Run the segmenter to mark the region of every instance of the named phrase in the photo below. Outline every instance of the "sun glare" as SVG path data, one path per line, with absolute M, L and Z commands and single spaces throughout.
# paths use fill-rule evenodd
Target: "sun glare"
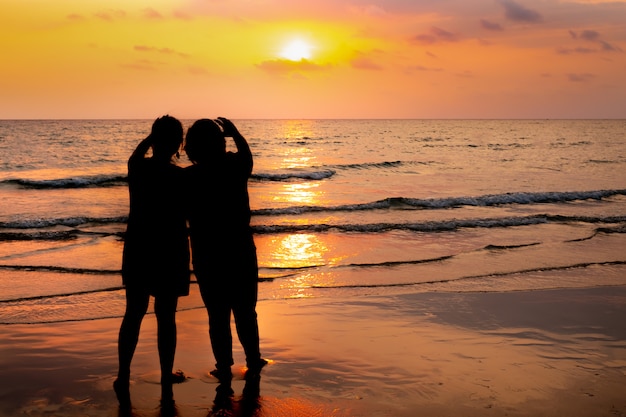
M 295 61 L 299 61 L 303 59 L 311 59 L 311 51 L 312 47 L 309 43 L 301 39 L 294 39 L 285 45 L 280 54 L 281 57 L 290 60 Z

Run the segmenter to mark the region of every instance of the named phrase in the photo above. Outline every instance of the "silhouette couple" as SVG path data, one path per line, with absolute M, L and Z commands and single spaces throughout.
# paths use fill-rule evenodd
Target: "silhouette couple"
M 250 209 L 247 183 L 253 169 L 253 158 L 247 141 L 232 122 L 225 118 L 197 120 L 186 132 L 184 149 L 193 165 L 184 168 L 176 164 L 173 159 L 183 144 L 183 127 L 179 119 L 166 115 L 155 120 L 150 133 L 135 149 L 128 161 L 128 180 L 130 207 L 122 259 L 122 277 L 126 295 L 126 308 L 119 332 L 118 345 L 119 368 L 117 378 L 113 385 L 122 411 L 131 411 L 129 383 L 131 362 L 137 345 L 142 321 L 147 311 L 150 297 L 154 297 L 154 310 L 157 321 L 157 338 L 161 375 L 161 409 L 174 409 L 173 384 L 185 380 L 183 373 L 172 373 L 177 340 L 175 319 L 178 297 L 189 295 L 191 260 L 202 298 L 209 316 L 209 334 L 216 365 L 211 374 L 221 382 L 216 401 L 230 386 L 233 362 L 230 320 L 234 316 L 237 334 L 246 356 L 246 379 L 257 393 L 260 372 L 267 361 L 261 358 L 256 308 L 258 285 L 258 270 L 256 250 L 250 225 Z M 226 137 L 232 137 L 238 152 L 226 152 Z

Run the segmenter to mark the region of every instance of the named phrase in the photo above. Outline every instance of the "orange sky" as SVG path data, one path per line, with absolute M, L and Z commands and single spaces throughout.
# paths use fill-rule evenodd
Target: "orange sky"
M 0 7 L 0 44 L 4 55 L 0 67 L 0 119 L 25 118 L 153 118 L 166 112 L 180 118 L 216 117 L 245 118 L 626 118 L 626 1 L 575 0 L 241 0 L 2 0 Z M 287 45 L 297 40 L 302 50 Z

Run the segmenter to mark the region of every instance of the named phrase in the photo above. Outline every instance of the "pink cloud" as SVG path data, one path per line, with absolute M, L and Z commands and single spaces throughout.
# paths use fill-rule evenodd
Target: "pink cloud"
M 442 42 L 455 42 L 459 40 L 459 36 L 453 33 L 437 27 L 431 27 L 428 33 L 418 35 L 413 38 L 415 40 L 422 43 L 431 44 Z

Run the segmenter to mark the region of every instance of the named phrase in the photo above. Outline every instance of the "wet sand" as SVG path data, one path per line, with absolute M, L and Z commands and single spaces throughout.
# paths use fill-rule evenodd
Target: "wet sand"
M 384 416 L 571 416 L 626 416 L 626 287 L 597 288 L 505 293 L 432 293 L 362 297 L 347 299 L 301 299 L 260 302 L 258 308 L 263 355 L 272 361 L 263 371 L 258 388 L 242 379 L 244 356 L 235 338 L 235 361 L 231 415 L 267 417 Z M 0 343 L 0 416 L 118 416 L 118 409 L 111 386 L 116 372 L 116 340 L 120 318 L 93 321 L 38 325 L 3 325 Z M 213 367 L 204 309 L 178 312 L 179 341 L 175 367 L 187 373 L 187 381 L 174 387 L 178 417 L 212 416 L 219 384 L 207 374 Z M 135 417 L 159 416 L 159 378 L 154 315 L 146 317 L 132 368 L 131 389 Z

